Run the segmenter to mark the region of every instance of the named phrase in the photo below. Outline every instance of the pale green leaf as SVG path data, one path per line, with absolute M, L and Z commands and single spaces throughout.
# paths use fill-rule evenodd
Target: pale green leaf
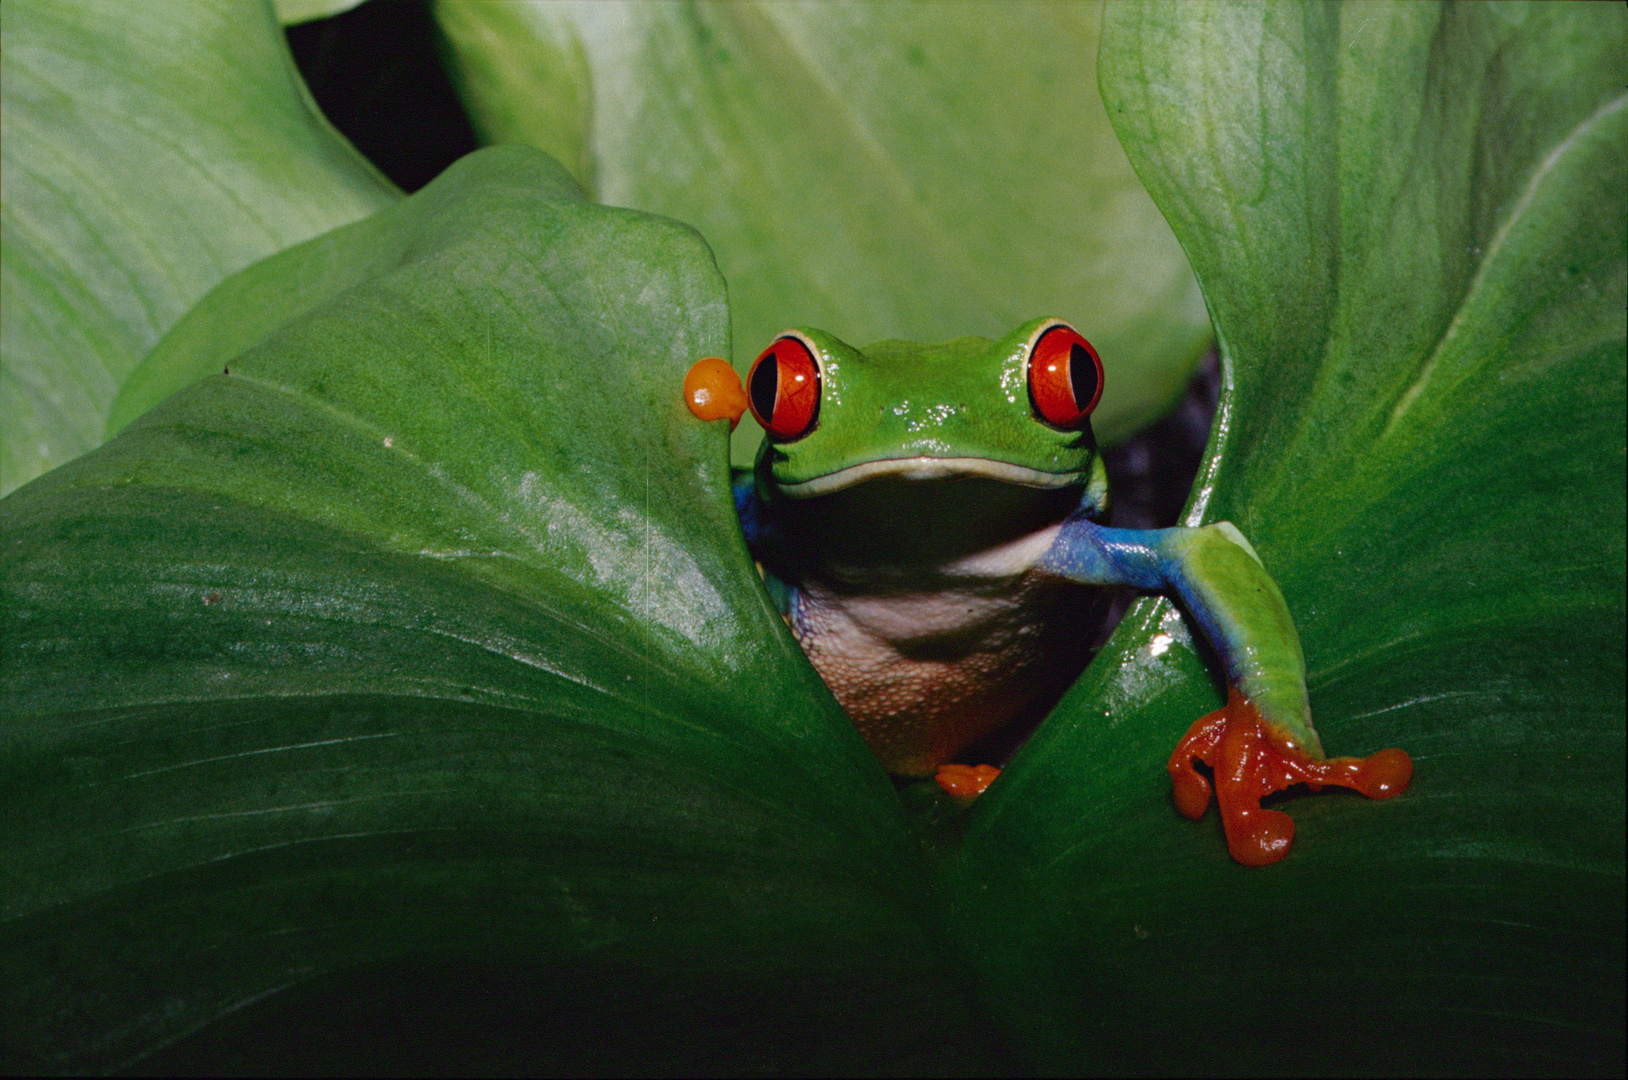
M 171 325 L 221 279 L 259 258 L 392 203 L 396 192 L 329 127 L 309 101 L 268 5 L 233 0 L 162 0 L 136 4 L 6 0 L 3 18 L 3 249 L 3 322 L 0 411 L 6 418 L 0 444 L 0 493 L 101 443 L 111 401 L 136 363 Z

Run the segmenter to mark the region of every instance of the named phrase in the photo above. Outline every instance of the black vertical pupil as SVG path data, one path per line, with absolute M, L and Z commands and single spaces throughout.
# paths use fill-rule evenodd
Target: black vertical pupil
M 765 420 L 772 418 L 776 399 L 779 379 L 778 373 L 779 365 L 777 357 L 771 354 L 756 366 L 750 377 L 749 394 L 752 406 L 757 415 Z
M 1077 406 L 1083 409 L 1091 402 L 1097 391 L 1098 378 L 1096 365 L 1089 352 L 1081 343 L 1071 343 L 1069 373 L 1072 394 Z

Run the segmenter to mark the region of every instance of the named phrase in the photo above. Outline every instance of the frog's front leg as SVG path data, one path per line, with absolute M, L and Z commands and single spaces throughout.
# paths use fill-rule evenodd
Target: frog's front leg
M 1226 668 L 1228 704 L 1195 722 L 1168 761 L 1177 809 L 1196 820 L 1209 803 L 1210 783 L 1192 767 L 1195 758 L 1211 766 L 1230 853 L 1244 865 L 1267 865 L 1286 855 L 1294 830 L 1287 814 L 1259 807 L 1261 797 L 1303 781 L 1315 791 L 1325 785 L 1347 786 L 1377 800 L 1401 792 L 1411 777 L 1411 761 L 1402 750 L 1386 749 L 1366 758 L 1326 759 L 1311 720 L 1300 642 L 1283 596 L 1244 536 L 1227 521 L 1197 529 L 1127 530 L 1104 528 L 1082 518 L 1067 521 L 1038 566 L 1068 579 L 1092 584 L 1121 584 L 1173 593 L 1212 643 Z

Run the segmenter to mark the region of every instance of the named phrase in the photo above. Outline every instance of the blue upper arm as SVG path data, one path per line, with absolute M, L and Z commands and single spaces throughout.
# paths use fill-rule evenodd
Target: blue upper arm
M 1068 579 L 1086 584 L 1123 585 L 1155 590 L 1169 587 L 1172 560 L 1164 542 L 1170 530 L 1138 530 L 1116 529 L 1098 525 L 1083 516 L 1076 516 L 1065 522 L 1052 546 L 1039 561 L 1039 567 Z
M 735 469 L 732 473 L 732 487 L 736 511 L 749 549 L 756 559 L 769 540 L 774 530 L 774 524 L 758 494 L 753 471 L 745 469 Z M 796 588 L 759 563 L 759 567 L 766 590 L 778 611 L 789 618 L 795 606 Z

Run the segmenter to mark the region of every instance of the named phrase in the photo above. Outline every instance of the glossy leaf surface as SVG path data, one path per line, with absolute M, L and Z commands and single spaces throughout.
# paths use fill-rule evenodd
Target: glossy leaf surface
M 0 494 L 101 443 L 112 399 L 141 356 L 215 284 L 253 261 L 390 204 L 397 195 L 312 108 L 268 9 L 227 0 L 88 5 L 48 0 L 15 0 L 4 7 L 3 363 L 0 367 Z

